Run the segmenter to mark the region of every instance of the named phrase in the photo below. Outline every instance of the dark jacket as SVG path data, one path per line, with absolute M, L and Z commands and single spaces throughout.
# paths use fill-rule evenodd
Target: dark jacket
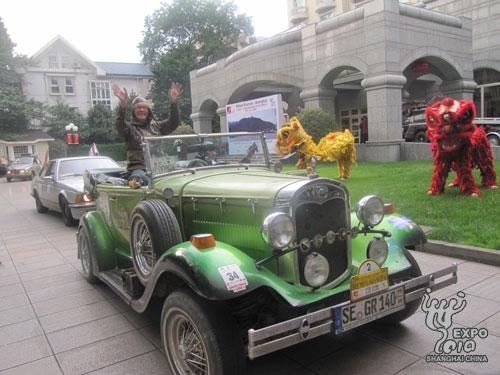
M 157 121 L 153 117 L 150 109 L 148 116 L 142 124 L 132 114 L 132 120 L 128 122 L 125 118 L 126 114 L 126 108 L 119 108 L 116 123 L 116 129 L 124 138 L 126 146 L 127 157 L 128 163 L 127 168 L 129 172 L 136 169 L 145 169 L 145 163 L 144 156 L 141 144 L 143 138 L 149 136 L 154 136 L 167 135 L 176 129 L 179 124 L 179 110 L 177 104 L 170 104 L 170 117 L 162 121 Z

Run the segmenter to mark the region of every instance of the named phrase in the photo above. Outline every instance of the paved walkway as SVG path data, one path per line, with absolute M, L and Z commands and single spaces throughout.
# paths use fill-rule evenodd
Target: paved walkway
M 91 286 L 81 276 L 79 262 L 76 257 L 75 228 L 66 228 L 57 214 L 38 214 L 29 192 L 29 182 L 7 183 L 3 177 L 0 184 L 0 375 L 28 374 L 170 374 L 161 347 L 158 324 L 149 317 L 136 314 L 103 285 Z M 399 326 L 391 329 L 375 326 L 352 331 L 339 337 L 324 337 L 258 359 L 249 363 L 249 374 L 325 375 L 360 374 L 500 374 L 500 268 L 493 266 L 437 255 L 414 252 L 424 273 L 458 262 L 459 268 L 459 283 L 433 294 L 434 298 L 457 298 L 457 292 L 465 291 L 466 308 L 453 317 L 453 328 L 485 328 L 488 334 L 485 338 L 474 337 L 475 348 L 470 354 L 487 356 L 488 363 L 427 363 L 425 357 L 432 352 L 440 334 L 425 326 L 425 313 L 420 311 Z

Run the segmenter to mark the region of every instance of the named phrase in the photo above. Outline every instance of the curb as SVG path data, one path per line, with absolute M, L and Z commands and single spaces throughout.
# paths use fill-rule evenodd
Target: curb
M 418 246 L 415 250 L 432 254 L 448 256 L 495 266 L 500 266 L 500 250 L 494 250 L 458 244 L 449 243 L 441 241 L 430 240 L 422 246 Z

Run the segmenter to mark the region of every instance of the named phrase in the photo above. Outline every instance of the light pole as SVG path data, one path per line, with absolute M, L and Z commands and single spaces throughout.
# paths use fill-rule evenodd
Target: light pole
M 78 127 L 74 124 L 73 123 L 69 123 L 69 124 L 65 126 L 67 144 L 70 145 L 78 145 L 79 143 L 79 137 L 77 131 L 78 131 Z

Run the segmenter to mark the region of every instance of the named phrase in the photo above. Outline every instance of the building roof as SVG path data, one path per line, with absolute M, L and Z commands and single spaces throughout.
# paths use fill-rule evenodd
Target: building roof
M 27 130 L 21 134 L 3 134 L 0 138 L 0 142 L 7 143 L 30 143 L 42 141 L 54 141 L 54 138 L 45 132 L 41 130 Z
M 95 62 L 95 64 L 101 67 L 106 73 L 106 75 L 119 76 L 140 76 L 153 77 L 153 74 L 145 64 L 135 63 L 106 62 Z

